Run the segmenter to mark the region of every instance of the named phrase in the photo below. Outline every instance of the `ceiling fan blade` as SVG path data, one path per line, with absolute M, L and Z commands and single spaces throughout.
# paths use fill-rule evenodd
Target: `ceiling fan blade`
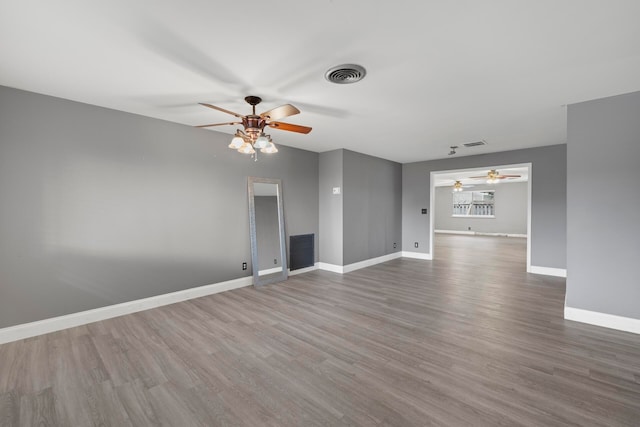
M 242 124 L 242 122 L 228 122 L 224 123 L 220 123 L 212 124 L 200 125 L 194 127 L 201 128 L 210 127 L 226 125 L 233 125 Z
M 521 175 L 499 175 L 498 178 L 516 178 L 521 177 Z
M 267 125 L 276 129 L 287 131 L 295 132 L 300 133 L 307 134 L 313 129 L 310 127 L 304 126 L 286 123 L 280 122 L 271 122 Z
M 200 105 L 216 110 L 235 116 L 239 118 L 244 118 L 244 116 L 240 114 L 224 109 L 220 107 L 215 106 L 210 104 L 204 103 L 200 103 Z
M 264 112 L 260 114 L 260 117 L 264 118 L 268 117 L 270 121 L 271 120 L 276 120 L 298 114 L 300 113 L 300 110 L 290 104 L 287 104 L 280 106 Z
M 486 175 L 482 175 L 484 176 L 480 176 L 468 177 L 471 179 L 485 179 L 489 177 Z

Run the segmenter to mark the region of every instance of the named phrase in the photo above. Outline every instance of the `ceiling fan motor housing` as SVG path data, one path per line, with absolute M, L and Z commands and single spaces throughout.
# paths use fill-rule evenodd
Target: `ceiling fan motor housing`
M 262 100 L 260 97 L 256 96 L 247 96 L 244 98 L 247 103 L 253 106 L 258 105 Z
M 248 115 L 243 118 L 243 125 L 245 128 L 245 133 L 250 136 L 252 140 L 257 139 L 259 135 L 263 132 L 263 130 L 266 125 L 266 120 L 256 115 Z

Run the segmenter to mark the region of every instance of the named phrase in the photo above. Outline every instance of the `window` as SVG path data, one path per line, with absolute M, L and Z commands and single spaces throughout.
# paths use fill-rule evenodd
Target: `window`
M 460 216 L 467 217 L 487 217 L 492 218 L 495 216 L 494 199 L 494 190 L 483 190 L 479 191 L 469 191 L 453 192 L 453 216 L 456 217 Z

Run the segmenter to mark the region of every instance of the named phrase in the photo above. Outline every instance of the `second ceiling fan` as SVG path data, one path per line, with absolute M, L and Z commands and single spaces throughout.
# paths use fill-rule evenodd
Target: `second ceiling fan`
M 499 174 L 497 170 L 493 169 L 486 174 L 488 175 L 469 177 L 472 179 L 486 179 L 487 184 L 488 183 L 496 183 L 501 182 L 499 181 L 503 179 L 514 178 L 518 178 L 522 176 L 520 175 Z

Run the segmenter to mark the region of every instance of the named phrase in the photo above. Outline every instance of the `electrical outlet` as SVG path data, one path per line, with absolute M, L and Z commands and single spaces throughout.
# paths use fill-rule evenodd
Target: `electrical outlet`
M 428 212 L 426 208 L 422 208 L 421 211 L 422 214 L 427 214 L 427 212 Z
M 242 270 L 247 270 L 247 262 L 243 262 L 242 265 Z
M 274 264 L 277 264 L 277 259 L 274 258 Z
M 419 243 L 417 242 L 415 242 L 414 245 L 415 248 L 418 248 L 419 247 Z
M 470 225 L 468 228 L 469 232 L 471 229 Z
M 394 241 L 393 246 L 394 249 L 397 248 L 397 242 L 396 244 Z

